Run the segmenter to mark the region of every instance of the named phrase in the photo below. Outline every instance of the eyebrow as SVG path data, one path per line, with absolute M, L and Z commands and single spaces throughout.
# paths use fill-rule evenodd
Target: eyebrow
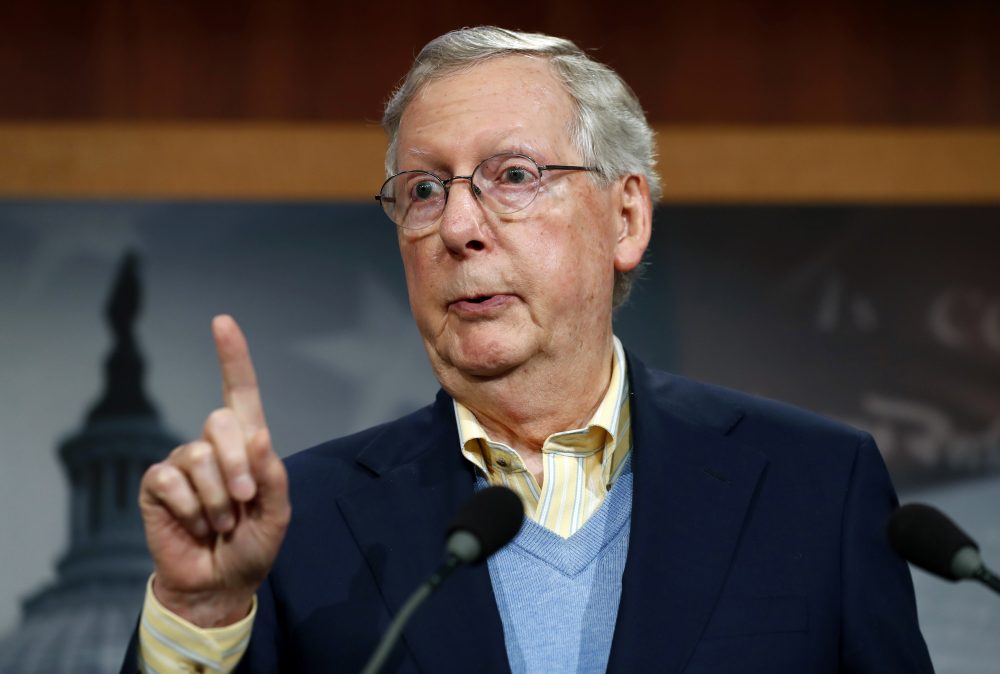
M 536 146 L 523 142 L 505 143 L 501 141 L 492 145 L 493 149 L 485 152 L 478 156 L 477 163 L 498 154 L 511 153 L 525 155 L 542 164 L 549 163 L 543 160 L 544 156 Z M 423 170 L 437 175 L 441 174 L 453 175 L 446 162 L 439 160 L 433 151 L 428 150 L 417 147 L 409 149 L 406 154 L 417 159 L 424 159 L 425 166 L 419 168 L 405 169 L 400 168 L 397 161 L 397 171 L 412 170 Z

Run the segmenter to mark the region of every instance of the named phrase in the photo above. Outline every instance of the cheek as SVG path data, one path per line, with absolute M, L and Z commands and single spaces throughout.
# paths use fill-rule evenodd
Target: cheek
M 549 231 L 540 244 L 545 251 L 548 269 L 560 271 L 559 278 L 568 281 L 567 285 L 575 287 L 577 297 L 592 295 L 613 276 L 614 254 L 614 239 L 607 220 L 595 216 L 604 204 L 587 204 L 566 214 L 566 226 L 560 231 Z
M 557 231 L 546 230 L 540 231 L 531 244 L 533 249 L 530 255 L 516 256 L 524 263 L 518 276 L 527 283 L 529 293 L 535 297 L 547 297 L 549 306 L 559 306 L 561 311 L 578 312 L 582 304 L 604 293 L 605 286 L 610 287 L 613 277 L 613 260 L 606 247 L 594 240 L 574 235 L 570 230 Z
M 401 257 L 404 269 L 411 309 L 414 315 L 419 321 L 421 314 L 426 312 L 432 305 L 434 282 L 433 273 L 435 266 L 426 256 L 420 254 L 419 246 L 409 245 L 401 245 Z

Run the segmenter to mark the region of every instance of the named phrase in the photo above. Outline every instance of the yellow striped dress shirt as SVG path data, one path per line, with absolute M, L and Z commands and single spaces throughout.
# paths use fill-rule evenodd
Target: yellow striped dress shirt
M 610 383 L 605 395 L 586 427 L 552 434 L 543 445 L 543 484 L 541 488 L 515 451 L 508 446 L 491 440 L 470 410 L 455 400 L 454 406 L 463 455 L 476 466 L 491 484 L 507 486 L 517 492 L 525 505 L 526 514 L 538 523 L 565 538 L 576 532 L 603 503 L 631 447 L 629 392 L 624 352 L 619 340 L 615 336 Z M 235 668 L 247 647 L 256 610 L 256 599 L 248 616 L 236 624 L 222 628 L 202 629 L 170 612 L 155 599 L 151 579 L 147 589 L 139 631 L 140 670 L 147 674 L 164 674 L 204 672 L 227 674 Z

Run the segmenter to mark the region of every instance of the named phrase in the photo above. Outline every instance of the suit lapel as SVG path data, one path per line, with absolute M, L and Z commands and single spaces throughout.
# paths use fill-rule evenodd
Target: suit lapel
M 631 361 L 634 489 L 629 552 L 623 577 L 622 594 L 609 664 L 608 672 L 662 671 L 681 672 L 703 631 L 725 581 L 756 486 L 767 462 L 763 456 L 724 435 L 738 423 L 743 414 L 697 391 L 693 401 L 682 380 L 666 376 L 656 379 L 636 360 Z
M 390 614 L 394 617 L 409 596 L 443 561 L 444 531 L 457 510 L 473 493 L 474 477 L 472 469 L 459 450 L 451 398 L 441 393 L 433 409 L 434 421 L 428 432 L 407 437 L 381 437 L 362 452 L 361 462 L 378 475 L 368 487 L 338 499 L 339 506 L 372 571 Z M 457 570 L 421 607 L 405 629 L 403 640 L 422 671 L 454 671 L 509 672 L 503 638 L 503 629 L 486 565 Z M 406 446 L 405 455 L 400 456 L 400 446 Z

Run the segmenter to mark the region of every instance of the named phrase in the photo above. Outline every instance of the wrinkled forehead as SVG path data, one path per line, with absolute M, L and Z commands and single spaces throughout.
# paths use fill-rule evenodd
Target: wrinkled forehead
M 564 151 L 571 138 L 575 105 L 566 87 L 557 77 L 548 59 L 517 55 L 493 58 L 431 80 L 418 89 L 403 111 L 398 131 L 395 158 L 398 169 L 404 169 L 411 158 L 468 151 L 480 154 L 508 150 L 524 151 L 537 147 L 549 153 Z M 545 161 L 554 161 L 553 157 L 544 157 Z

